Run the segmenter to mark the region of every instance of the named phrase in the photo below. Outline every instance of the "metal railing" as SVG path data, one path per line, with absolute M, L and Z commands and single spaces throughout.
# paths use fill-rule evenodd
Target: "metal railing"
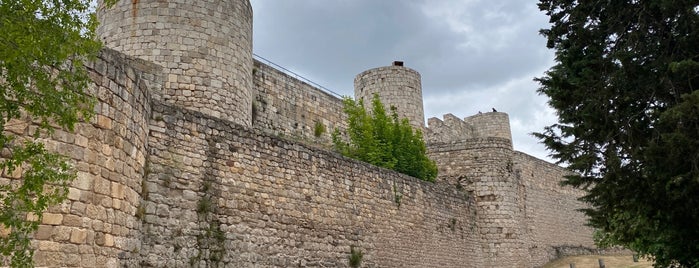
M 308 84 L 318 88 L 326 92 L 341 98 L 344 96 L 331 90 L 300 75 L 277 64 L 265 58 L 253 53 L 253 57 L 258 60 L 263 62 L 286 74 L 295 78 Z

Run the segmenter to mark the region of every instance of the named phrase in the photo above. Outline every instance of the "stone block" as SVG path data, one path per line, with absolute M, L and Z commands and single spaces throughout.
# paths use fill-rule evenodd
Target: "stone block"
M 117 199 L 124 199 L 125 193 L 124 189 L 124 185 L 119 183 L 113 182 L 111 184 L 111 197 Z
M 81 199 L 80 198 L 81 192 L 82 191 L 78 189 L 73 187 L 70 187 L 68 190 L 68 199 L 73 201 Z
M 68 241 L 70 238 L 72 227 L 60 226 L 55 226 L 52 231 L 51 237 L 52 237 L 54 241 Z
M 70 238 L 70 242 L 73 243 L 78 244 L 82 244 L 86 242 L 87 235 L 87 231 L 82 229 L 77 229 L 77 228 L 72 230 Z
M 65 266 L 64 264 L 66 256 L 63 252 L 55 251 L 39 251 L 34 254 L 35 265 L 39 267 L 50 267 Z
M 38 243 L 38 247 L 37 247 L 39 251 L 59 251 L 61 248 L 61 244 L 53 241 L 39 241 Z
M 46 240 L 50 239 L 54 227 L 50 225 L 40 225 L 34 235 L 34 238 L 38 240 Z
M 44 213 L 43 216 L 42 222 L 43 224 L 54 225 L 59 225 L 62 223 L 63 219 L 63 215 L 61 214 L 48 213 Z
M 97 126 L 103 129 L 112 129 L 112 119 L 103 115 L 99 114 L 98 113 L 96 120 L 96 122 Z
M 99 177 L 96 177 L 94 181 L 94 189 L 95 193 L 107 195 L 111 195 L 111 182 L 103 178 Z
M 108 247 L 113 247 L 114 245 L 114 237 L 110 234 L 104 234 L 104 245 Z
M 91 190 L 91 187 L 93 183 L 94 177 L 90 173 L 84 172 L 77 172 L 77 177 L 74 182 L 73 185 L 75 187 L 82 190 Z
M 78 227 L 82 227 L 82 217 L 75 215 L 64 215 L 63 220 L 63 225 L 67 226 Z
M 95 254 L 81 254 L 81 259 L 80 266 L 83 267 L 96 267 L 96 259 Z

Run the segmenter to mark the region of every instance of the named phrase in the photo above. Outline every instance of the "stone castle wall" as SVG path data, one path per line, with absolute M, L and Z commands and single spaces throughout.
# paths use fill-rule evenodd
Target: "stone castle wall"
M 582 193 L 557 185 L 566 170 L 513 150 L 507 113 L 484 113 L 461 119 L 452 115 L 429 119 L 429 127 L 424 129 L 419 72 L 400 66 L 379 67 L 360 74 L 355 80 L 358 99 L 387 92 L 382 100 L 425 131 L 429 156 L 437 162 L 440 174 L 436 183 L 428 183 L 340 156 L 322 147 L 330 144 L 329 134 L 334 128 L 345 129 L 341 100 L 251 58 L 251 12 L 248 0 L 188 2 L 180 1 L 121 1 L 111 10 L 98 10 L 101 19 L 106 21 L 98 32 L 108 46 L 117 50 L 105 49 L 89 69 L 95 84 L 92 90 L 98 100 L 95 120 L 76 126 L 76 133 L 58 132 L 46 142 L 51 149 L 70 155 L 79 173 L 64 204 L 49 210 L 35 238 L 37 264 L 46 266 L 155 267 L 227 266 L 244 267 L 311 267 L 346 266 L 350 245 L 364 251 L 364 267 L 534 267 L 552 259 L 560 247 L 591 247 L 591 230 L 583 227 L 582 204 L 575 199 Z M 27 135 L 32 128 L 28 123 L 25 128 L 12 128 L 15 133 Z M 319 124 L 326 130 L 316 136 Z
M 525 191 L 524 204 L 524 222 L 526 226 L 526 244 L 528 253 L 531 257 L 531 263 L 541 265 L 563 253 L 560 249 L 568 247 L 573 248 L 586 248 L 591 249 L 595 248 L 592 238 L 593 229 L 585 225 L 585 218 L 577 209 L 585 208 L 584 204 L 576 199 L 584 195 L 584 191 L 567 186 L 560 186 L 559 181 L 570 172 L 556 165 L 554 165 L 521 152 L 515 152 L 513 159 L 515 163 L 515 173 Z
M 450 114 L 445 115 L 443 120 L 431 117 L 426 134 L 430 158 L 436 161 L 439 171 L 438 180 L 453 185 L 459 185 L 475 198 L 478 215 L 477 221 L 485 267 L 534 267 L 542 265 L 550 260 L 566 254 L 566 248 L 588 249 L 593 252 L 592 230 L 585 225 L 585 216 L 576 209 L 584 208 L 584 204 L 577 200 L 585 192 L 571 187 L 564 187 L 559 184 L 562 179 L 570 171 L 520 152 L 513 151 L 509 132 L 509 125 L 504 126 L 507 113 L 490 112 L 467 117 L 464 121 Z M 487 124 L 478 126 L 478 122 Z
M 439 179 L 450 184 L 456 184 L 463 188 L 475 199 L 478 215 L 476 219 L 480 244 L 480 249 L 483 255 L 484 267 L 528 267 L 529 263 L 523 250 L 523 235 L 521 206 L 522 200 L 520 184 L 513 175 L 513 169 L 511 141 L 496 137 L 470 139 L 457 142 L 445 143 L 433 143 L 429 145 L 429 156 L 436 161 L 439 171 Z
M 113 7 L 104 8 L 101 4 L 97 11 L 101 23 L 97 33 L 106 46 L 129 55 L 157 63 L 163 67 L 165 77 L 162 97 L 165 101 L 248 126 L 250 125 L 253 93 L 252 86 L 252 9 L 249 1 L 229 0 L 201 0 L 195 1 L 179 0 L 173 1 L 136 0 L 132 1 L 118 1 Z
M 391 107 L 395 107 L 400 117 L 408 118 L 411 125 L 415 128 L 424 129 L 424 115 L 422 98 L 421 77 L 418 72 L 409 68 L 394 63 L 392 66 L 379 67 L 365 71 L 357 75 L 354 81 L 355 97 L 358 100 L 363 100 L 365 107 L 370 107 L 374 94 L 378 94 L 381 101 L 386 107 L 389 112 Z
M 341 99 L 284 73 L 259 61 L 255 61 L 253 72 L 255 95 L 252 124 L 254 128 L 267 133 L 297 138 L 327 146 L 331 145 L 331 133 L 336 128 L 342 130 L 346 129 L 345 116 Z M 322 127 L 322 131 L 316 129 Z
M 142 252 L 144 265 L 158 267 L 177 267 L 220 264 L 232 267 L 345 267 L 352 244 L 364 252 L 363 267 L 460 267 L 466 264 L 480 266 L 479 250 L 475 235 L 477 230 L 473 200 L 452 185 L 427 183 L 407 176 L 342 157 L 334 153 L 254 131 L 192 111 L 166 105 L 155 105 L 151 130 L 147 201 Z
M 58 130 L 44 141 L 48 149 L 63 153 L 71 159 L 77 172 L 77 178 L 69 189 L 67 200 L 59 206 L 50 208 L 44 215 L 38 230 L 34 235 L 35 257 L 37 266 L 90 267 L 115 267 L 119 265 L 134 266 L 138 263 L 141 244 L 141 223 L 136 217 L 141 197 L 142 180 L 148 149 L 149 119 L 151 115 L 150 92 L 160 87 L 162 79 L 160 67 L 148 62 L 127 57 L 113 50 L 104 49 L 88 68 L 94 84 L 89 90 L 98 100 L 95 108 L 96 116 L 91 122 L 76 124 L 74 133 Z M 34 126 L 27 124 L 14 124 L 13 134 L 30 136 L 34 131 Z

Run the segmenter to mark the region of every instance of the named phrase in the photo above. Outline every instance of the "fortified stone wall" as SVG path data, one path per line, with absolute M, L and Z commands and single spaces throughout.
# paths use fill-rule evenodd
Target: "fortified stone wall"
M 97 60 L 88 66 L 90 76 L 95 83 L 89 90 L 98 100 L 95 108 L 96 116 L 91 122 L 76 124 L 74 133 L 58 130 L 51 137 L 44 140 L 47 149 L 64 154 L 71 158 L 77 173 L 77 178 L 69 189 L 67 200 L 59 206 L 52 207 L 45 213 L 38 231 L 34 234 L 35 258 L 36 266 L 91 267 L 116 267 L 118 263 L 131 267 L 138 265 L 141 243 L 140 222 L 136 217 L 141 195 L 141 184 L 147 151 L 148 121 L 151 114 L 150 91 L 161 86 L 161 68 L 151 63 L 127 57 L 120 53 L 105 48 L 99 55 Z M 18 135 L 30 136 L 36 128 L 28 123 L 17 123 L 9 130 Z
M 584 217 L 574 210 L 583 206 L 576 199 L 582 193 L 558 186 L 564 170 L 513 150 L 507 114 L 492 112 L 460 119 L 452 115 L 430 119 L 429 128 L 424 129 L 420 74 L 402 66 L 381 67 L 363 72 L 355 80 L 356 97 L 365 99 L 378 92 L 386 105 L 393 105 L 417 127 L 423 127 L 430 157 L 437 162 L 440 174 L 437 183 L 429 183 L 339 156 L 332 152 L 299 141 L 327 144 L 331 129 L 346 127 L 340 100 L 259 62 L 253 66 L 251 43 L 252 12 L 248 0 L 202 1 L 120 1 L 113 9 L 97 11 L 103 23 L 98 32 L 107 45 L 125 54 L 106 49 L 89 69 L 95 84 L 92 91 L 98 99 L 95 121 L 76 126 L 76 133 L 57 132 L 47 142 L 49 148 L 69 155 L 75 162 L 79 177 L 71 187 L 67 202 L 48 211 L 35 237 L 37 264 L 49 266 L 137 266 L 176 267 L 225 265 L 238 267 L 345 266 L 352 244 L 364 252 L 363 267 L 533 267 L 552 258 L 559 247 L 591 247 L 590 230 L 583 227 Z M 10 129 L 20 135 L 30 133 L 32 125 Z M 315 132 L 318 121 L 327 129 L 317 138 Z
M 101 1 L 96 13 L 101 23 L 96 32 L 106 46 L 129 55 L 157 63 L 164 68 L 165 78 L 162 97 L 164 101 L 248 126 L 250 125 L 252 105 L 252 71 L 253 67 L 252 50 L 252 9 L 249 1 L 231 0 L 206 0 L 190 1 L 186 0 L 164 1 L 145 0 L 141 1 L 122 1 L 117 2 L 113 7 L 105 8 Z
M 595 248 L 592 238 L 592 229 L 585 225 L 585 216 L 577 210 L 586 206 L 576 199 L 584 195 L 583 191 L 569 186 L 565 187 L 559 184 L 562 178 L 570 172 L 558 166 L 533 157 L 521 152 L 515 152 L 514 156 L 515 166 L 515 173 L 525 189 L 524 209 L 524 222 L 526 226 L 528 253 L 531 257 L 531 263 L 535 266 L 543 265 L 550 260 L 556 258 L 565 253 L 560 248 L 586 248 L 591 249 Z
M 331 133 L 336 128 L 342 130 L 346 129 L 346 117 L 343 111 L 343 104 L 341 99 L 286 74 L 259 61 L 254 62 L 253 77 L 255 92 L 255 99 L 253 103 L 252 125 L 256 129 L 273 134 L 299 138 L 316 143 L 331 145 Z
M 329 151 L 318 149 L 237 126 L 229 122 L 177 107 L 155 104 L 151 130 L 147 202 L 144 220 L 144 245 L 142 250 L 144 265 L 159 267 L 174 267 L 221 264 L 239 267 L 261 266 L 266 267 L 344 267 L 352 244 L 364 252 L 363 267 L 480 267 L 482 263 L 477 238 L 478 228 L 472 199 L 452 185 L 430 183 L 343 157 Z
M 523 247 L 523 222 L 521 186 L 513 175 L 513 169 L 511 141 L 496 137 L 475 138 L 451 143 L 433 143 L 429 145 L 429 155 L 431 159 L 435 160 L 439 169 L 439 180 L 462 187 L 475 199 L 478 216 L 476 220 L 479 232 L 480 248 L 483 255 L 484 267 L 529 267 L 527 255 Z
M 461 141 L 465 139 L 487 137 L 497 137 L 512 141 L 509 121 L 509 117 L 506 113 L 498 112 L 488 112 L 486 113 L 481 113 L 461 119 L 451 114 L 447 114 L 443 115 L 443 120 L 433 117 L 428 119 L 428 128 L 425 132 L 425 141 L 428 143 L 445 143 Z
M 374 94 L 378 94 L 381 101 L 387 108 L 394 107 L 397 109 L 397 113 L 400 117 L 408 118 L 411 125 L 415 128 L 424 129 L 424 115 L 422 98 L 421 77 L 417 71 L 403 66 L 403 62 L 394 62 L 395 65 L 376 68 L 365 71 L 357 75 L 354 81 L 355 97 L 358 100 L 363 100 L 365 107 L 369 107 Z
M 59 131 L 47 142 L 50 149 L 68 153 L 75 160 L 79 175 L 66 203 L 49 211 L 35 236 L 37 265 L 82 266 L 151 266 L 162 267 L 223 264 L 239 266 L 341 266 L 345 264 L 351 244 L 362 250 L 366 267 L 529 267 L 542 264 L 555 257 L 560 248 L 592 247 L 590 230 L 583 227 L 584 219 L 576 210 L 583 205 L 574 199 L 582 193 L 557 186 L 564 169 L 512 150 L 511 140 L 502 137 L 502 123 L 496 120 L 492 136 L 464 120 L 448 115 L 442 120 L 431 119 L 434 140 L 428 145 L 430 156 L 439 163 L 439 182 L 431 184 L 339 156 L 331 152 L 277 137 L 279 129 L 264 129 L 279 123 L 300 119 L 293 114 L 308 114 L 332 121 L 332 111 L 314 110 L 327 103 L 336 111 L 340 109 L 333 97 L 319 91 L 303 92 L 311 87 L 258 64 L 259 97 L 267 90 L 269 103 L 261 113 L 268 123 L 255 125 L 269 134 L 162 101 L 162 67 L 106 49 L 90 68 L 98 103 L 94 122 L 79 125 L 75 134 Z M 12 128 L 15 133 L 29 133 L 31 126 Z M 286 99 L 296 99 L 295 105 L 283 106 Z M 317 106 L 306 104 L 315 95 Z M 500 113 L 487 113 L 501 119 Z
M 439 169 L 438 181 L 444 182 L 462 187 L 475 198 L 478 215 L 477 220 L 486 267 L 532 267 L 542 265 L 550 260 L 566 254 L 572 249 L 583 249 L 589 252 L 595 252 L 591 229 L 585 226 L 585 216 L 576 209 L 584 208 L 584 204 L 576 199 L 585 193 L 570 187 L 562 187 L 559 183 L 568 172 L 563 168 L 514 150 L 513 152 L 506 113 L 489 112 L 468 117 L 463 120 L 450 114 L 444 115 L 443 120 L 431 117 L 426 134 L 430 158 L 436 161 Z

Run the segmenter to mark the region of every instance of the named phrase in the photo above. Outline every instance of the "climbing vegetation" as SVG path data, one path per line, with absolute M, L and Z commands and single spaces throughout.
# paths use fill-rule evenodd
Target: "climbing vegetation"
M 347 115 L 348 129 L 344 136 L 337 128 L 333 133 L 332 137 L 335 148 L 345 156 L 363 161 L 382 167 L 391 169 L 427 181 L 434 181 L 437 174 L 437 168 L 435 162 L 429 159 L 426 154 L 426 146 L 420 130 L 416 130 L 411 127 L 407 119 L 399 119 L 394 106 L 389 114 L 379 99 L 375 94 L 371 102 L 372 109 L 370 113 L 365 109 L 363 101 L 355 101 L 349 98 L 344 99 L 344 111 Z M 346 142 L 344 137 L 348 138 Z

